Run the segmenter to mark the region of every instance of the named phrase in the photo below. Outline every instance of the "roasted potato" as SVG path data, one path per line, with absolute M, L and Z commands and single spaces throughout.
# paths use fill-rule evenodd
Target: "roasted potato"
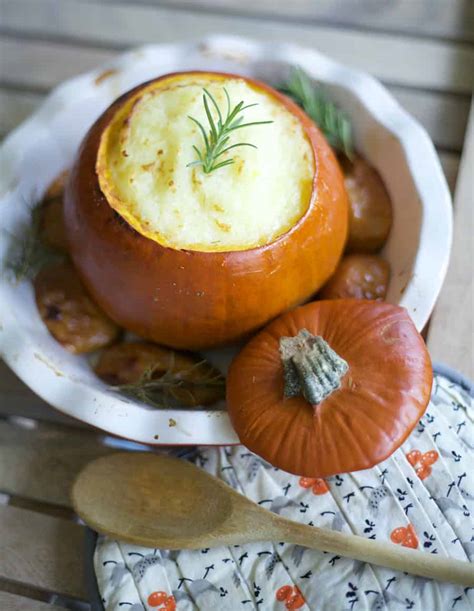
M 90 352 L 108 345 L 118 337 L 120 330 L 95 304 L 88 295 L 84 286 L 73 266 L 69 263 L 63 262 L 50 265 L 41 270 L 34 281 L 34 287 L 37 306 L 41 317 L 53 337 L 69 351 L 76 354 Z
M 63 208 L 64 186 L 69 172 L 64 172 L 57 177 L 49 187 L 38 210 L 39 217 L 38 222 L 38 226 L 39 236 L 42 243 L 49 247 L 64 253 L 68 253 L 68 244 L 67 240 L 63 214 Z
M 68 253 L 68 246 L 63 217 L 63 197 L 58 197 L 44 202 L 41 206 L 39 212 L 39 236 L 42 243 L 49 247 L 64 253 Z
M 43 201 L 45 202 L 58 197 L 62 197 L 64 193 L 65 186 L 69 175 L 69 170 L 65 170 L 58 175 L 49 186 L 43 197 Z
M 346 161 L 343 165 L 345 176 L 345 184 L 349 199 L 349 232 L 346 247 L 346 253 L 374 253 L 381 249 L 389 234 L 392 222 L 392 208 L 389 195 L 378 172 L 359 156 L 352 163 Z
M 100 355 L 95 368 L 96 374 L 105 382 L 114 386 L 120 386 L 137 398 L 149 403 L 161 405 L 173 404 L 187 406 L 207 405 L 224 398 L 225 394 L 224 379 L 220 372 L 198 357 L 146 342 L 136 341 L 127 343 L 120 343 L 105 349 Z
M 369 299 L 381 301 L 386 298 L 390 275 L 390 265 L 378 255 L 353 254 L 344 257 L 333 275 L 318 294 L 318 298 L 325 299 L 337 299 L 346 298 Z

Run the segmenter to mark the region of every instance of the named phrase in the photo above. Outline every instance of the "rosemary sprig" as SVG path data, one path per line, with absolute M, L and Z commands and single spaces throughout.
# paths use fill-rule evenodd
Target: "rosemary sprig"
M 229 95 L 225 87 L 223 88 L 227 105 L 225 118 L 214 97 L 208 90 L 203 88 L 203 102 L 204 108 L 209 125 L 208 132 L 201 122 L 191 116 L 187 117 L 196 124 L 202 136 L 204 147 L 202 152 L 196 145 L 192 145 L 198 159 L 186 165 L 189 167 L 201 166 L 204 173 L 208 174 L 220 168 L 235 163 L 233 158 L 218 161 L 222 156 L 232 149 L 245 146 L 257 148 L 253 143 L 241 142 L 229 145 L 230 135 L 235 131 L 246 127 L 274 123 L 270 120 L 244 123 L 243 112 L 248 109 L 257 105 L 256 103 L 244 105 L 244 101 L 241 101 L 232 108 Z M 213 116 L 209 102 L 211 103 L 217 115 L 217 122 Z
M 41 208 L 42 203 L 34 205 L 31 209 L 29 222 L 27 223 L 21 236 L 17 236 L 9 253 L 8 252 L 5 268 L 12 273 L 16 282 L 18 283 L 24 280 L 31 280 L 42 267 L 47 263 L 53 260 L 57 255 L 55 251 L 44 244 L 40 237 Z
M 184 403 L 189 406 L 198 404 L 196 393 L 201 389 L 213 388 L 217 390 L 225 388 L 225 377 L 207 364 L 203 359 L 188 369 L 177 372 L 171 367 L 165 372 L 158 376 L 156 374 L 161 371 L 159 367 L 151 367 L 145 370 L 141 376 L 136 382 L 114 386 L 114 388 L 128 396 L 157 408 L 163 408 L 182 405 Z M 198 372 L 201 367 L 202 372 Z
M 321 85 L 314 83 L 300 67 L 292 69 L 288 82 L 279 89 L 286 94 L 302 107 L 309 116 L 318 126 L 324 134 L 330 145 L 335 149 L 343 153 L 351 160 L 354 154 L 351 124 L 345 113 L 326 97 Z

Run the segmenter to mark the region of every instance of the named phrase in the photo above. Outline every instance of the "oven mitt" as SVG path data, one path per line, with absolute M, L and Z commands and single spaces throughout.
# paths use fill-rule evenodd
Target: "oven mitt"
M 194 458 L 196 464 L 219 478 L 260 505 L 287 518 L 307 524 L 359 535 L 372 539 L 390 541 L 394 544 L 463 560 L 474 560 L 474 416 L 472 386 L 438 371 L 435 376 L 431 400 L 425 414 L 406 442 L 388 459 L 372 469 L 323 479 L 299 477 L 278 470 L 241 446 L 197 448 Z M 214 611 L 344 610 L 465 610 L 474 608 L 474 589 L 429 580 L 283 542 L 263 542 L 207 549 L 175 551 L 145 548 L 99 537 L 94 556 L 95 572 L 105 611 Z

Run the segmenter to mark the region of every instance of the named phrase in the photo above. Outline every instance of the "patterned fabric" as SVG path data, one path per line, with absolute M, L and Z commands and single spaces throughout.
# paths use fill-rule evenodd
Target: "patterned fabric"
M 474 401 L 463 388 L 440 375 L 436 375 L 430 405 L 416 429 L 402 447 L 388 459 L 373 469 L 321 479 L 296 477 L 274 468 L 241 446 L 197 449 L 195 457 L 196 463 L 267 509 L 297 521 L 380 540 L 390 540 L 395 544 L 464 560 L 474 560 L 474 469 Z M 474 608 L 474 589 L 439 583 L 282 542 L 270 542 L 192 551 L 151 550 L 99 537 L 95 555 L 95 568 L 99 587 L 106 611 L 240 610 L 281 611 L 294 609 L 333 610 L 465 610 Z

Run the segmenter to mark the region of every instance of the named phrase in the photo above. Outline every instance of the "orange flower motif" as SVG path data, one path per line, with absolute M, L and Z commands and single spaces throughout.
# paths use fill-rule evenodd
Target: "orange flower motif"
M 419 478 L 423 480 L 429 476 L 432 472 L 431 466 L 438 460 L 439 456 L 438 452 L 434 450 L 429 451 L 423 454 L 418 450 L 415 449 L 406 454 L 407 461 L 415 468 L 415 471 Z
M 321 495 L 326 493 L 330 490 L 325 480 L 321 478 L 313 478 L 301 477 L 299 481 L 300 486 L 307 489 L 311 488 L 314 495 Z
M 415 549 L 418 548 L 418 539 L 414 528 L 412 524 L 410 524 L 406 527 L 399 527 L 394 529 L 391 533 L 390 538 L 392 542 L 403 546 Z
M 154 607 L 158 607 L 157 611 L 176 611 L 176 602 L 173 596 L 168 594 L 163 591 L 155 591 L 149 595 L 147 602 L 150 606 Z
M 277 590 L 276 595 L 276 599 L 280 602 L 285 601 L 292 594 L 293 590 L 293 588 L 289 585 L 284 585 Z
M 276 599 L 280 602 L 285 602 L 285 607 L 290 611 L 300 609 L 306 602 L 300 590 L 297 586 L 284 585 L 277 590 L 276 595 Z
M 163 611 L 175 611 L 176 609 L 176 602 L 174 597 L 173 596 L 169 596 L 166 600 L 164 604 Z
M 153 607 L 158 606 L 164 603 L 168 596 L 167 592 L 161 591 L 156 591 L 152 593 L 151 593 L 148 598 L 148 604 Z
M 301 477 L 300 477 L 299 481 L 299 485 L 304 488 L 311 488 L 314 482 L 315 482 L 315 478 Z
M 296 610 L 301 608 L 306 602 L 299 588 L 295 586 L 293 595 L 289 597 L 286 601 L 285 605 L 286 609 L 291 610 Z
M 406 457 L 411 466 L 415 467 L 415 466 L 419 461 L 421 457 L 421 453 L 420 451 L 415 449 L 406 454 Z

